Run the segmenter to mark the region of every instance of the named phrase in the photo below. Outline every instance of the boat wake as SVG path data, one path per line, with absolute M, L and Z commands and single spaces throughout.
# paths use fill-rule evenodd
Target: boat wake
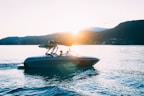
M 0 70 L 15 69 L 19 66 L 18 65 L 22 64 L 20 63 L 0 63 Z
M 68 74 L 57 73 L 53 73 L 49 71 L 43 70 L 30 70 L 22 69 L 24 70 L 19 70 L 18 67 L 20 64 L 21 63 L 15 63 L 11 64 L 0 64 L 1 72 L 2 73 L 1 76 L 6 77 L 2 79 L 1 77 L 0 81 L 6 81 L 7 79 L 7 82 L 1 84 L 0 91 L 0 95 L 4 95 L 25 96 L 29 95 L 31 96 L 35 95 L 46 96 L 64 96 L 81 96 L 81 94 L 76 92 L 71 86 L 73 83 L 77 81 L 86 79 L 92 76 L 94 76 L 98 74 L 96 70 L 92 68 L 82 69 L 76 70 L 75 72 Z M 10 86 L 6 86 L 9 84 L 10 84 Z M 15 74 L 19 74 L 20 75 L 15 75 Z M 67 73 L 66 71 L 65 73 Z M 34 86 L 33 84 L 34 82 Z M 43 84 L 44 82 L 44 86 Z

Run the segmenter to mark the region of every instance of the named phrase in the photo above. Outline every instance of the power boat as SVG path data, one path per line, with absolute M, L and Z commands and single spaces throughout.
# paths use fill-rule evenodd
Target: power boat
M 84 57 L 68 56 L 60 56 L 56 55 L 54 56 L 51 54 L 49 55 L 38 57 L 30 57 L 25 60 L 24 63 L 25 68 L 51 68 L 58 67 L 56 68 L 65 67 L 86 67 L 94 65 L 95 63 L 99 61 L 99 59 L 90 57 Z
M 74 54 L 69 47 L 65 54 L 64 52 L 63 54 L 63 52 L 64 51 L 60 50 L 60 54 L 57 53 L 59 52 L 57 52 L 59 48 L 59 46 L 57 42 L 51 41 L 46 44 L 43 44 L 39 45 L 39 47 L 44 48 L 48 49 L 47 50 L 47 51 L 44 56 L 30 57 L 26 58 L 26 60 L 24 62 L 24 67 L 29 69 L 41 69 L 41 68 L 43 69 L 54 70 L 58 69 L 63 70 L 71 70 L 80 68 L 91 67 L 100 60 L 97 58 L 92 57 L 80 56 L 74 55 Z

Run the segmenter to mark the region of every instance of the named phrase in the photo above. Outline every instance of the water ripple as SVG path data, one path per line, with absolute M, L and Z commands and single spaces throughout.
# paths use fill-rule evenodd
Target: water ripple
M 81 95 L 75 92 L 63 89 L 56 86 L 48 86 L 48 87 L 34 88 L 19 88 L 12 90 L 4 95 L 11 95 L 11 94 L 15 96 L 81 96 Z

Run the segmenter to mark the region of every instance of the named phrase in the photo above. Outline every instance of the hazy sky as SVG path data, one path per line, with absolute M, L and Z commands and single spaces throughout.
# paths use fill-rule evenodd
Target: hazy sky
M 144 19 L 144 0 L 0 0 L 0 38 L 2 38 L 8 36 L 15 36 L 36 35 L 43 35 L 50 34 L 54 32 L 62 32 L 66 31 L 75 32 L 79 31 L 79 30 L 91 27 L 103 27 L 110 28 L 114 27 L 120 23 L 125 21 L 134 20 Z

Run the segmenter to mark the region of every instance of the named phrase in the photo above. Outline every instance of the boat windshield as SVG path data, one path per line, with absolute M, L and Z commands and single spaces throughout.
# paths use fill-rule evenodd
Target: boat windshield
M 77 56 L 79 55 L 74 52 L 70 50 L 72 49 L 69 49 L 71 48 L 65 49 L 62 48 L 61 50 L 60 46 L 56 46 L 58 47 L 53 47 L 49 49 L 47 49 L 46 54 L 47 55 L 52 55 L 53 57 L 62 56 Z

